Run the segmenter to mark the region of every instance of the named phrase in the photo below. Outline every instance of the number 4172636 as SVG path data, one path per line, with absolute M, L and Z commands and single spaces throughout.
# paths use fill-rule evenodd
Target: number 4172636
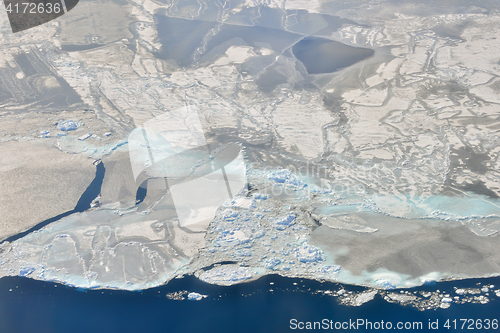
M 457 320 L 457 319 L 452 320 L 448 319 L 442 327 L 449 329 L 472 330 L 476 329 L 479 330 L 486 330 L 491 329 L 495 330 L 499 328 L 498 319 L 492 319 L 494 320 L 486 319 L 482 319 L 484 320 L 479 319 L 473 320 L 475 319 L 461 319 Z
M 6 9 L 9 15 L 13 13 L 16 14 L 48 14 L 55 13 L 57 14 L 61 12 L 61 3 L 57 2 L 53 4 L 49 2 L 50 3 L 14 3 L 16 4 L 9 3 Z

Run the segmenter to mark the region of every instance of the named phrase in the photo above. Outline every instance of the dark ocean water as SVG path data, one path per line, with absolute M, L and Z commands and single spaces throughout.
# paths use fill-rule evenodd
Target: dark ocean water
M 271 275 L 252 282 L 228 287 L 215 286 L 203 283 L 191 276 L 173 280 L 165 286 L 137 292 L 102 290 L 79 290 L 54 283 L 37 281 L 26 278 L 12 277 L 0 279 L 0 332 L 158 332 L 278 332 L 307 331 L 290 328 L 290 320 L 304 321 L 322 321 L 345 322 L 361 320 L 377 322 L 422 322 L 423 328 L 419 330 L 404 330 L 410 332 L 462 331 L 442 327 L 446 320 L 461 319 L 492 319 L 500 317 L 500 302 L 495 295 L 488 304 L 453 304 L 447 309 L 420 311 L 413 307 L 388 303 L 379 297 L 359 307 L 340 305 L 337 298 L 315 293 L 316 290 L 337 289 L 341 285 L 308 280 L 287 278 Z M 438 283 L 434 285 L 421 287 L 417 290 L 453 290 L 453 286 L 466 287 L 477 287 L 476 283 L 500 285 L 500 278 L 485 279 Z M 199 301 L 169 299 L 166 294 L 184 290 L 197 292 L 209 296 Z M 428 329 L 429 321 L 434 322 L 439 319 L 439 330 Z M 383 330 L 366 330 L 365 325 L 356 329 L 352 328 L 339 331 L 379 331 Z M 360 291 L 362 287 L 344 286 L 347 290 Z M 479 332 L 496 331 L 483 329 L 469 330 Z

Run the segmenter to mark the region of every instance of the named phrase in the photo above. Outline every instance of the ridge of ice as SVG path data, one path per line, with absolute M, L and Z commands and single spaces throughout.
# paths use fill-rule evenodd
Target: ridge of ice
M 225 265 L 223 266 L 215 267 L 207 271 L 205 271 L 199 275 L 199 279 L 205 282 L 213 284 L 224 285 L 230 285 L 236 282 L 240 282 L 252 279 L 254 276 L 249 268 L 232 265 Z
M 71 131 L 75 130 L 81 126 L 81 124 L 76 122 L 72 120 L 61 120 L 63 121 L 59 121 L 56 128 L 62 131 Z

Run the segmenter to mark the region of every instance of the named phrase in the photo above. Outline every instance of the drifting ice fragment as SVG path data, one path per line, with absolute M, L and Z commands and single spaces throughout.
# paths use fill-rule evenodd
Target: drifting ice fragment
M 296 217 L 296 215 L 292 212 L 284 217 L 278 218 L 273 221 L 273 223 L 276 229 L 281 231 L 285 229 L 292 224 Z
M 22 267 L 21 266 L 19 275 L 23 277 L 25 277 L 29 275 L 34 271 L 36 270 L 32 267 Z
M 72 120 L 67 120 L 63 121 L 59 121 L 57 125 L 57 128 L 62 131 L 69 131 L 76 130 L 80 125 L 80 124 Z
M 297 258 L 300 262 L 304 263 L 322 261 L 324 256 L 323 252 L 314 246 L 306 245 L 307 246 L 300 247 L 297 251 Z
M 204 298 L 204 297 L 208 297 L 206 295 L 202 295 L 198 293 L 194 292 L 190 292 L 192 293 L 189 293 L 187 297 L 189 301 L 190 300 L 193 300 L 198 301 Z
M 83 135 L 78 138 L 80 141 L 83 141 L 87 139 L 93 135 L 90 133 L 86 133 L 88 134 Z
M 377 292 L 376 290 L 372 290 L 372 291 L 363 292 L 356 297 L 353 303 L 354 306 L 361 306 L 361 305 L 370 301 L 373 300 Z
M 291 185 L 296 186 L 302 188 L 308 186 L 288 170 L 286 169 L 278 169 L 280 170 L 276 170 L 270 171 L 267 175 L 268 179 L 277 183 Z
M 265 264 L 265 267 L 269 269 L 274 269 L 275 267 L 281 263 L 281 261 L 279 259 L 275 258 L 271 258 L 267 260 Z
M 40 131 L 40 136 L 43 138 L 50 138 L 50 131 L 42 130 L 44 131 Z
M 335 265 L 327 265 L 322 267 L 317 270 L 316 274 L 319 278 L 328 279 L 330 280 L 337 279 L 339 274 L 341 270 L 341 266 Z

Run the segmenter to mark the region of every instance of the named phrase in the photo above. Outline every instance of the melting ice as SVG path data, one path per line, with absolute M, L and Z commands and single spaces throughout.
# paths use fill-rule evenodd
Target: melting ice
M 495 273 L 494 266 L 462 266 L 458 272 L 451 267 L 455 260 L 453 246 L 468 246 L 470 255 L 492 256 L 495 248 L 489 243 L 500 229 L 498 201 L 478 195 L 419 197 L 371 195 L 367 196 L 340 197 L 330 191 L 325 191 L 284 169 L 266 171 L 249 169 L 248 179 L 259 192 L 243 193 L 235 198 L 226 200 L 217 210 L 213 221 L 203 229 L 191 229 L 180 224 L 171 197 L 166 194 L 146 211 L 138 211 L 136 206 L 127 210 L 105 207 L 70 216 L 3 247 L 0 257 L 2 261 L 2 275 L 21 275 L 43 280 L 56 281 L 82 288 L 113 288 L 135 290 L 161 285 L 176 276 L 192 272 L 205 282 L 227 285 L 247 281 L 269 273 L 312 278 L 386 288 L 414 286 L 425 282 L 450 277 L 464 277 Z M 413 246 L 409 240 L 438 234 L 443 247 L 429 248 L 410 254 L 407 249 Z M 428 263 L 409 272 L 404 261 L 409 261 L 413 267 L 422 257 Z M 378 265 L 360 259 L 363 253 L 378 260 Z M 446 234 L 457 239 L 445 239 Z M 222 264 L 210 267 L 214 263 Z

